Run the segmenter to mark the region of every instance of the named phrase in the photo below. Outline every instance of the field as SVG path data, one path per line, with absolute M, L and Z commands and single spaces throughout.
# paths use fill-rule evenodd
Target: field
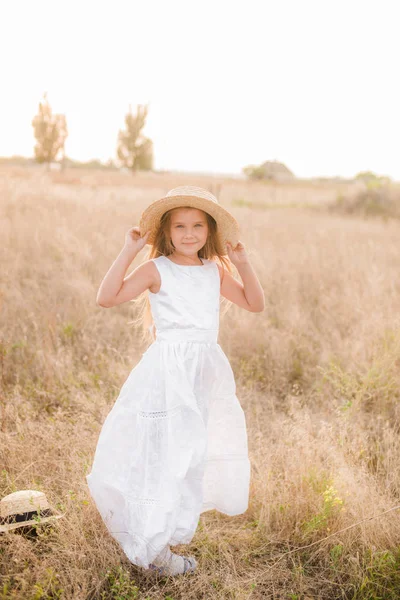
M 51 504 L 67 514 L 53 528 L 38 527 L 36 537 L 13 533 L 0 536 L 0 600 L 72 599 L 77 600 L 283 599 L 287 600 L 342 599 L 394 600 L 400 597 L 400 408 L 400 223 L 398 219 L 339 214 L 328 209 L 336 199 L 354 191 L 350 184 L 267 184 L 215 177 L 161 174 L 131 175 L 100 171 L 47 172 L 41 169 L 0 167 L 0 212 L 1 252 L 0 313 L 1 320 L 0 497 L 20 489 L 44 490 Z M 130 302 L 108 310 L 97 306 L 94 300 L 101 280 L 122 247 L 126 230 L 137 224 L 143 207 L 175 186 L 187 183 L 210 188 L 239 220 L 242 238 L 265 291 L 266 307 L 264 313 L 249 313 L 232 305 L 221 321 L 219 342 L 231 362 L 237 384 L 237 393 L 246 414 L 252 472 L 250 507 L 245 514 L 232 518 L 212 510 L 202 515 L 197 533 L 189 547 L 175 547 L 198 557 L 199 572 L 188 578 L 153 579 L 131 565 L 105 528 L 90 497 L 86 482 L 100 428 L 123 383 L 145 349 L 130 321 L 133 316 Z M 145 258 L 144 251 L 137 256 L 130 270 Z

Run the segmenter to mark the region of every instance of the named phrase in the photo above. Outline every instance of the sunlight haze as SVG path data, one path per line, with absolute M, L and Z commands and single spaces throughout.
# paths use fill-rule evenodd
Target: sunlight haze
M 45 91 L 54 112 L 66 114 L 69 135 L 66 142 L 66 156 L 78 160 L 115 159 L 118 130 L 123 127 L 129 104 L 149 103 L 149 113 L 144 132 L 154 142 L 154 169 L 240 173 L 244 166 L 276 159 L 286 164 L 298 177 L 333 176 L 351 177 L 363 169 L 400 179 L 398 141 L 400 137 L 398 67 L 400 45 L 398 31 L 399 6 L 397 2 L 345 1 L 326 2 L 266 1 L 145 2 L 125 1 L 105 2 L 17 1 L 0 4 L 2 83 L 0 122 L 0 156 L 33 156 L 34 137 L 31 122 Z

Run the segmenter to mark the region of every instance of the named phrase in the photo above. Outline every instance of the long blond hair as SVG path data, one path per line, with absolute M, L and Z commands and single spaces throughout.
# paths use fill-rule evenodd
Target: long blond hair
M 217 224 L 214 218 L 203 210 L 206 216 L 208 225 L 208 236 L 205 245 L 199 250 L 198 255 L 201 258 L 216 260 L 230 273 L 236 275 L 236 270 L 233 264 L 223 252 L 217 232 Z M 154 242 L 150 247 L 145 260 L 149 260 L 162 255 L 167 256 L 173 253 L 174 249 L 170 236 L 171 219 L 172 213 L 180 208 L 194 208 L 183 206 L 184 207 L 174 208 L 167 211 L 162 215 L 155 235 Z M 147 289 L 136 298 L 132 300 L 136 307 L 136 317 L 129 323 L 142 329 L 141 342 L 150 342 L 155 339 L 151 329 L 154 323 Z M 222 308 L 221 315 L 224 315 L 232 303 L 224 298 L 222 298 L 221 303 Z

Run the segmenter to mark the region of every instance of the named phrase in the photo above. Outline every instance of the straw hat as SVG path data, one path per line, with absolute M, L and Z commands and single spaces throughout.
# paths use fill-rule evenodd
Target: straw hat
M 194 186 L 179 186 L 169 191 L 165 197 L 155 201 L 146 208 L 141 216 L 139 227 L 142 238 L 150 229 L 150 233 L 147 239 L 147 244 L 152 245 L 155 239 L 155 235 L 161 218 L 164 213 L 170 209 L 187 206 L 200 209 L 211 215 L 217 223 L 217 231 L 221 244 L 222 249 L 227 253 L 226 241 L 230 241 L 234 248 L 239 240 L 239 225 L 235 218 L 224 208 L 219 204 L 217 198 L 210 192 L 202 188 Z
M 4 497 L 0 502 L 0 533 L 5 532 L 30 525 L 35 525 L 61 518 L 65 514 L 54 514 L 51 510 L 46 496 L 43 492 L 34 490 L 20 490 Z M 40 519 L 35 519 L 32 517 L 40 517 Z

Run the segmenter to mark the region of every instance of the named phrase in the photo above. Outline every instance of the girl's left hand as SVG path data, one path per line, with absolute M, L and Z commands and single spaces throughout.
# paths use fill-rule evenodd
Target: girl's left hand
M 228 252 L 228 256 L 232 263 L 236 266 L 247 263 L 249 262 L 245 247 L 243 243 L 239 241 L 234 249 L 231 244 L 228 240 L 226 244 Z

